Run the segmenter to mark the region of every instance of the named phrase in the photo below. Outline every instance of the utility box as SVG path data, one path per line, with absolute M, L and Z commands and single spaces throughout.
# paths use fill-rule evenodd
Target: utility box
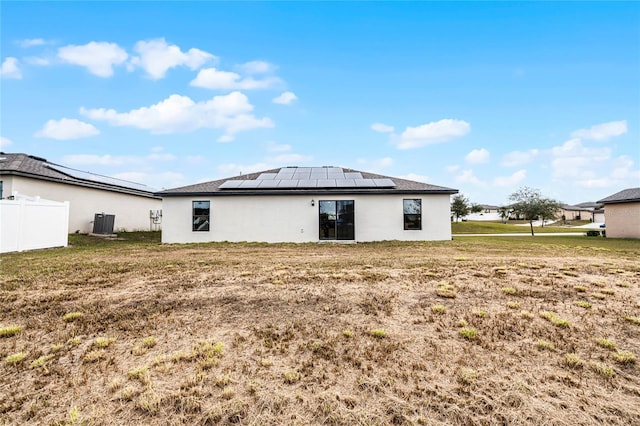
M 93 230 L 92 234 L 97 234 L 108 235 L 113 234 L 114 225 L 115 219 L 115 215 L 111 215 L 102 213 L 97 213 L 94 217 Z

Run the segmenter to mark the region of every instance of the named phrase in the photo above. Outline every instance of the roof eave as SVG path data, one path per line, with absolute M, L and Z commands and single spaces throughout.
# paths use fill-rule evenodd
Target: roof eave
M 374 190 L 356 189 L 333 190 L 313 189 L 308 190 L 290 190 L 286 191 L 280 190 L 268 190 L 254 191 L 250 190 L 242 191 L 217 191 L 213 192 L 209 191 L 171 192 L 158 192 L 154 194 L 160 197 L 179 197 L 183 196 L 187 197 L 198 196 L 248 196 L 291 195 L 351 195 L 349 194 L 359 195 L 363 194 L 368 195 L 372 195 L 385 194 L 383 195 L 396 194 L 404 195 L 413 194 L 422 194 L 429 195 L 446 194 L 450 195 L 460 192 L 455 189 L 414 190 L 406 189 L 401 190 L 391 189 L 378 189 Z

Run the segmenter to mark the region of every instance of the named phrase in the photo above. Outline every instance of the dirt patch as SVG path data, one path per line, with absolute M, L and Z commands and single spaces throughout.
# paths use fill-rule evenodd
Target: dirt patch
M 7 330 L 0 340 L 0 416 L 11 424 L 85 423 L 90 424 L 521 424 L 639 424 L 640 412 L 640 244 L 590 247 L 581 242 L 546 237 L 544 242 L 475 240 L 438 243 L 390 243 L 347 245 L 291 245 L 227 244 L 164 246 L 116 241 L 93 250 L 83 247 L 2 256 L 0 327 Z

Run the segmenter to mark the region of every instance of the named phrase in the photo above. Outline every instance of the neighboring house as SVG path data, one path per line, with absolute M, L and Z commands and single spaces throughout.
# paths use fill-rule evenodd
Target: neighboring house
M 587 207 L 575 206 L 563 204 L 558 215 L 559 218 L 563 218 L 567 221 L 578 220 L 589 220 L 594 221 L 593 212 L 593 208 Z
M 221 241 L 295 242 L 346 241 L 356 242 L 390 240 L 451 240 L 451 227 L 449 214 L 450 195 L 459 192 L 454 189 L 337 167 L 285 167 L 266 171 L 162 191 L 158 193 L 163 199 L 163 220 L 162 243 L 177 243 Z
M 0 153 L 0 198 L 9 199 L 16 193 L 28 196 L 69 203 L 69 232 L 89 233 L 93 231 L 93 222 L 96 214 L 115 215 L 114 229 L 123 231 L 148 230 L 154 225 L 149 213 L 161 210 L 162 200 L 153 193 L 154 189 L 147 186 L 105 176 L 84 172 L 49 162 L 44 158 L 18 153 Z
M 604 204 L 606 229 L 606 236 L 612 238 L 640 238 L 640 188 L 628 188 L 598 201 L 598 203 Z
M 483 204 L 479 206 L 482 208 L 482 211 L 477 213 L 471 213 L 463 218 L 463 220 L 472 221 L 499 221 L 503 218 L 500 212 L 500 206 L 488 205 Z

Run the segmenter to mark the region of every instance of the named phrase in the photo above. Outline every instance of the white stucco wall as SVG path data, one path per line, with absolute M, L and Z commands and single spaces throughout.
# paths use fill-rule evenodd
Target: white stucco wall
M 114 231 L 121 231 L 150 230 L 149 210 L 158 210 L 162 208 L 162 200 L 126 194 L 109 191 L 16 176 L 5 176 L 0 178 L 3 182 L 3 197 L 7 197 L 15 191 L 24 195 L 62 202 L 67 200 L 70 204 L 69 213 L 69 232 L 73 233 L 77 230 L 82 233 L 90 233 L 93 229 L 93 222 L 95 213 L 103 213 L 115 215 Z
M 451 231 L 448 194 L 437 195 L 334 195 L 240 196 L 188 197 L 164 197 L 163 202 L 163 220 L 162 243 L 208 242 L 214 241 L 295 242 L 319 242 L 319 200 L 354 200 L 355 228 L 355 242 L 390 240 L 451 240 Z M 403 199 L 422 199 L 422 230 L 404 230 Z M 210 201 L 211 215 L 210 231 L 205 232 L 192 232 L 192 201 Z M 313 198 L 315 205 L 310 205 Z
M 605 211 L 606 236 L 609 238 L 640 238 L 640 202 L 630 202 L 628 203 L 605 204 Z

